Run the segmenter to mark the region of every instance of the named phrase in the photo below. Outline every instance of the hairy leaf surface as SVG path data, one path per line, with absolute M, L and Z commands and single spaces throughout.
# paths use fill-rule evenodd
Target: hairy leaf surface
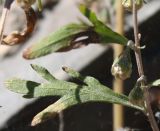
M 92 77 L 88 76 L 82 76 L 81 74 L 70 68 L 66 67 L 63 68 L 69 75 L 82 81 L 85 84 L 79 85 L 75 83 L 54 79 L 50 79 L 51 75 L 48 70 L 43 67 L 36 65 L 32 65 L 33 68 L 44 78 L 48 80 L 48 83 L 38 83 L 34 82 L 15 78 L 7 81 L 6 84 L 9 90 L 19 93 L 23 94 L 28 98 L 36 97 L 53 96 L 61 96 L 61 98 L 55 103 L 54 103 L 38 114 L 37 114 L 33 120 L 32 125 L 35 125 L 40 123 L 50 118 L 50 117 L 54 117 L 56 114 L 65 109 L 75 105 L 84 103 L 89 102 L 105 102 L 124 105 L 133 108 L 143 111 L 143 107 L 133 104 L 130 102 L 127 96 L 113 92 L 111 89 L 103 85 L 96 79 Z

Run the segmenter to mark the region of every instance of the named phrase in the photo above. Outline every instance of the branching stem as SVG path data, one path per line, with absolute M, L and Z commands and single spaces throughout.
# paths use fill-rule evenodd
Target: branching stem
M 150 95 L 148 91 L 148 89 L 146 85 L 146 82 L 144 81 L 142 81 L 141 84 L 144 88 L 145 86 L 144 91 L 144 97 L 146 112 L 146 114 L 148 118 L 150 123 L 153 130 L 154 131 L 159 131 L 159 129 L 154 117 L 152 109 L 150 103 Z M 133 6 L 133 11 L 132 9 L 133 15 L 133 19 L 134 29 L 135 45 L 136 47 L 140 47 L 140 42 L 139 35 L 138 26 L 137 13 L 137 9 L 136 5 L 135 0 L 132 0 Z M 142 60 L 141 54 L 141 50 L 137 48 L 137 50 L 135 50 L 135 55 L 138 69 L 139 77 L 144 76 L 144 72 Z

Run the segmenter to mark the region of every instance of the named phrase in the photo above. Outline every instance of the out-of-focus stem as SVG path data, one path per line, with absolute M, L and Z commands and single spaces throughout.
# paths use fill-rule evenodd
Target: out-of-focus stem
M 6 21 L 7 16 L 10 9 L 11 3 L 12 5 L 13 0 L 6 0 L 4 6 L 4 8 L 3 8 L 1 17 L 0 22 L 0 44 L 1 44 L 3 37 L 3 33 Z
M 114 104 L 113 107 L 113 130 L 116 131 L 123 127 L 124 123 L 123 106 L 121 105 Z M 121 2 L 122 4 L 121 0 L 117 0 L 116 3 L 116 23 L 115 28 L 118 33 L 123 34 L 124 32 L 124 12 Z M 123 81 L 121 80 L 114 80 L 113 83 L 113 89 L 114 91 L 119 93 L 123 93 Z M 114 47 L 114 58 L 118 57 L 119 55 L 123 50 L 123 46 L 119 45 L 120 44 L 116 44 L 112 47 Z

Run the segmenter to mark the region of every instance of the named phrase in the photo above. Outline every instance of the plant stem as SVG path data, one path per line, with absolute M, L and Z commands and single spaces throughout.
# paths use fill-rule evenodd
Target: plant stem
M 124 124 L 124 110 L 122 105 L 120 105 L 114 104 L 113 107 L 113 130 L 116 131 L 117 131 L 123 128 Z M 115 29 L 118 33 L 123 34 L 124 32 L 124 12 L 122 4 L 122 0 L 117 0 L 116 3 L 116 18 Z M 113 82 L 113 90 L 118 93 L 122 94 L 124 89 L 123 88 L 124 84 L 122 80 L 116 79 Z M 114 47 L 114 59 L 118 57 L 122 52 L 123 50 L 123 46 L 118 44 L 115 44 Z
M 154 131 L 159 131 L 159 129 L 155 119 L 153 113 L 150 103 L 150 95 L 148 91 L 148 89 L 145 82 L 143 81 L 142 80 L 141 84 L 144 88 L 144 98 L 146 109 L 146 114 L 148 118 L 150 123 L 153 130 Z M 133 8 L 133 17 L 134 29 L 135 45 L 136 47 L 140 47 L 140 39 L 138 35 L 139 35 L 138 26 L 137 13 L 137 9 L 136 5 L 135 0 L 132 0 Z M 137 50 L 135 52 L 136 60 L 138 69 L 139 77 L 144 76 L 144 72 L 143 65 L 142 61 L 141 50 L 137 48 Z

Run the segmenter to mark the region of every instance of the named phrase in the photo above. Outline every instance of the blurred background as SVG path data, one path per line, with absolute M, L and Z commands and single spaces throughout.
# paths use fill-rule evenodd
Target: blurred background
M 33 8 L 37 11 L 38 21 L 35 30 L 26 42 L 15 46 L 11 46 L 0 45 L 0 118 L 0 131 L 51 131 L 49 130 L 58 131 L 111 131 L 113 126 L 114 117 L 112 117 L 112 105 L 104 103 L 88 103 L 70 108 L 61 113 L 55 118 L 35 127 L 30 127 L 30 123 L 35 114 L 42 110 L 49 105 L 57 100 L 57 97 L 48 97 L 37 99 L 24 99 L 21 95 L 11 92 L 5 88 L 4 81 L 12 77 L 18 77 L 39 82 L 45 82 L 31 69 L 30 64 L 33 63 L 41 65 L 47 68 L 57 79 L 66 79 L 73 81 L 61 69 L 62 66 L 67 66 L 79 71 L 84 75 L 89 75 L 95 77 L 108 87 L 112 87 L 113 78 L 110 72 L 110 70 L 113 60 L 113 50 L 111 46 L 91 44 L 89 46 L 63 53 L 56 53 L 40 58 L 33 60 L 25 60 L 22 56 L 22 51 L 50 33 L 55 31 L 64 25 L 75 22 L 79 22 L 79 18 L 86 20 L 80 13 L 77 8 L 78 3 L 83 3 L 92 8 L 97 14 L 101 20 L 107 23 L 114 28 L 116 23 L 116 15 L 114 2 L 117 1 L 109 0 L 45 0 L 43 3 L 43 11 L 39 12 L 36 6 Z M 148 0 L 142 9 L 138 12 L 140 33 L 142 34 L 141 43 L 146 46 L 146 49 L 142 51 L 143 60 L 145 72 L 149 81 L 160 78 L 160 37 L 160 0 Z M 151 131 L 150 127 L 144 115 L 135 110 L 124 107 L 124 123 L 122 131 Z M 6 34 L 14 30 L 20 30 L 24 28 L 25 24 L 25 16 L 23 11 L 14 3 L 8 16 L 5 31 Z M 128 38 L 133 40 L 132 18 L 131 13 L 125 11 L 124 18 L 124 33 Z M 129 80 L 125 81 L 124 86 L 124 93 L 128 95 L 129 92 L 138 78 L 134 55 L 132 53 L 133 61 L 133 74 Z M 160 95 L 157 93 L 157 99 L 152 104 L 157 122 L 160 123 L 160 112 L 160 103 L 158 98 Z M 151 93 L 154 94 L 159 90 L 152 88 Z M 1 11 L 3 6 L 1 4 Z

